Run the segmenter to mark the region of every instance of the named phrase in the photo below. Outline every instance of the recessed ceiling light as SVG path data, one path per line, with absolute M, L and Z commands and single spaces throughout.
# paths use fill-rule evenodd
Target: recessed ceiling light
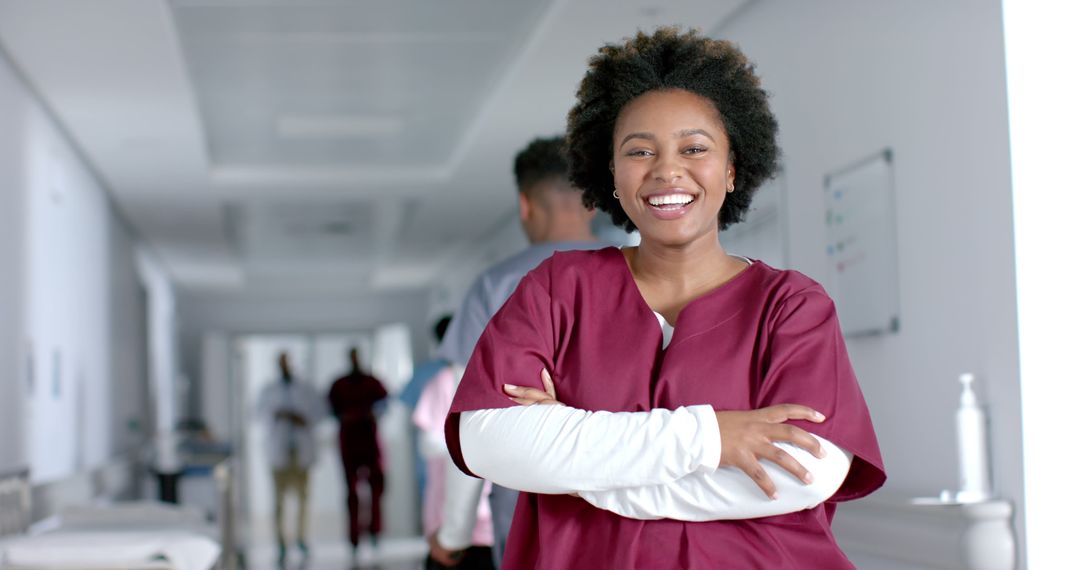
M 277 133 L 280 138 L 316 139 L 365 138 L 379 136 L 391 136 L 399 134 L 404 131 L 404 122 L 400 117 L 391 115 L 282 115 L 277 118 Z

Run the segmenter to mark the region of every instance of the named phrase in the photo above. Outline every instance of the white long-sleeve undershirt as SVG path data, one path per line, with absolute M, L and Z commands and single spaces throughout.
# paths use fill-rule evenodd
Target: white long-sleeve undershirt
M 501 485 L 528 492 L 552 494 L 576 493 L 592 505 L 630 518 L 643 519 L 666 518 L 689 521 L 745 519 L 797 512 L 824 502 L 841 486 L 850 466 L 851 456 L 824 438 L 817 437 L 827 454 L 821 459 L 791 444 L 777 443 L 812 473 L 815 481 L 807 485 L 769 461 L 761 463 L 777 487 L 777 500 L 770 500 L 747 475 L 734 467 L 719 468 L 720 434 L 713 409 L 706 405 L 669 410 L 657 409 L 647 412 L 591 412 L 564 406 L 536 405 L 463 412 L 459 428 L 462 455 L 468 467 L 477 475 Z
M 769 501 L 758 486 L 742 471 L 733 467 L 722 467 L 711 473 L 695 472 L 670 484 L 635 487 L 602 492 L 580 492 L 580 496 L 592 505 L 626 517 L 643 520 L 668 518 L 686 521 L 733 520 L 756 518 L 791 513 L 817 506 L 833 495 L 844 481 L 851 463 L 851 455 L 827 440 L 814 435 L 826 451 L 826 458 L 820 459 L 794 445 L 783 443 L 775 444 L 786 451 L 813 474 L 814 481 L 806 485 L 790 473 L 769 461 L 763 461 L 762 466 L 777 487 L 777 499 Z
M 658 409 L 647 412 L 594 412 L 553 405 L 534 405 L 466 412 L 461 415 L 459 434 L 463 459 L 472 472 L 505 487 L 534 493 L 559 494 L 609 490 L 673 482 L 697 470 L 715 471 L 720 461 L 720 435 L 713 409 L 707 405 L 684 407 L 674 410 Z
M 839 489 L 851 467 L 852 455 L 824 438 L 814 435 L 826 452 L 823 460 L 789 443 L 776 443 L 813 474 L 813 482 L 807 485 L 769 460 L 761 464 L 776 486 L 777 500 L 768 499 L 752 479 L 735 467 L 718 467 L 722 442 L 713 409 L 707 406 L 628 413 L 591 412 L 562 406 L 534 406 L 462 413 L 459 436 L 466 464 L 474 473 L 507 487 L 537 493 L 575 493 L 594 506 L 631 518 L 646 520 L 664 518 L 691 521 L 747 519 L 795 512 L 823 503 Z M 662 348 L 667 349 L 675 330 L 660 313 L 654 312 L 662 331 Z

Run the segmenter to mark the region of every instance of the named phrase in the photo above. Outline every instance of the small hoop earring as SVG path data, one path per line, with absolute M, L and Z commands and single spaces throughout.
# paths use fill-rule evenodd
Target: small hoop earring
M 730 193 L 734 192 L 734 185 L 732 185 L 728 187 L 727 192 Z
M 612 193 L 615 199 L 620 199 L 620 195 L 618 194 L 617 189 L 612 191 L 614 192 Z

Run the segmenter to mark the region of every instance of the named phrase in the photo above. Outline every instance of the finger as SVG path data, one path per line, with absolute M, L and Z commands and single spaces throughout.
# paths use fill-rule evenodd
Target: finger
M 747 465 L 740 468 L 756 483 L 770 500 L 776 500 L 776 489 L 775 485 L 764 469 L 758 461 L 753 460 Z
M 550 397 L 547 393 L 536 388 L 518 386 L 510 384 L 504 384 L 503 389 L 507 394 L 518 397 L 534 397 L 538 394 L 545 398 Z
M 564 405 L 557 401 L 546 397 L 541 399 L 529 398 L 520 398 L 510 397 L 509 399 L 518 404 L 526 406 L 535 405 Z
M 446 567 L 455 567 L 461 562 L 461 556 L 458 552 L 443 550 L 440 554 L 440 564 Z
M 512 396 L 536 401 L 552 399 L 548 393 L 534 388 L 517 388 L 514 392 L 509 392 Z
M 813 483 L 813 477 L 809 470 L 808 470 L 793 457 L 783 450 L 773 445 L 773 449 L 766 457 L 767 459 L 784 469 L 806 484 Z
M 767 421 L 774 423 L 779 423 L 791 420 L 803 420 L 818 423 L 823 422 L 826 418 L 823 414 L 809 407 L 796 404 L 782 404 L 765 408 Z
M 816 457 L 820 459 L 825 457 L 825 449 L 821 446 L 820 441 L 808 432 L 798 427 L 787 424 L 779 425 L 770 436 L 771 441 L 787 442 L 797 446 L 809 452 Z
M 553 399 L 557 399 L 554 384 L 550 374 L 546 368 L 542 370 L 541 377 L 543 386 L 545 391 L 549 397 Z

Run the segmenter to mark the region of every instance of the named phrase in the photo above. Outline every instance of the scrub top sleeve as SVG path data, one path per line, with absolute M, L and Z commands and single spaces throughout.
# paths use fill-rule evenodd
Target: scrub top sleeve
M 504 408 L 517 405 L 504 393 L 503 384 L 511 384 L 542 389 L 541 374 L 542 369 L 554 370 L 552 356 L 555 352 L 555 329 L 552 316 L 552 302 L 550 294 L 550 260 L 543 263 L 524 277 L 515 291 L 488 324 L 476 345 L 456 392 L 446 424 L 447 445 L 456 464 L 463 471 L 471 474 L 461 455 L 458 427 L 461 412 L 485 409 Z
M 825 414 L 827 419 L 821 424 L 795 420 L 790 423 L 826 439 L 855 455 L 848 476 L 831 500 L 838 501 L 855 499 L 866 495 L 880 487 L 886 478 L 880 452 L 867 406 L 850 362 L 833 302 L 819 286 L 792 295 L 782 302 L 769 320 L 768 344 L 763 362 L 764 374 L 757 395 L 756 408 L 780 404 L 802 404 Z

